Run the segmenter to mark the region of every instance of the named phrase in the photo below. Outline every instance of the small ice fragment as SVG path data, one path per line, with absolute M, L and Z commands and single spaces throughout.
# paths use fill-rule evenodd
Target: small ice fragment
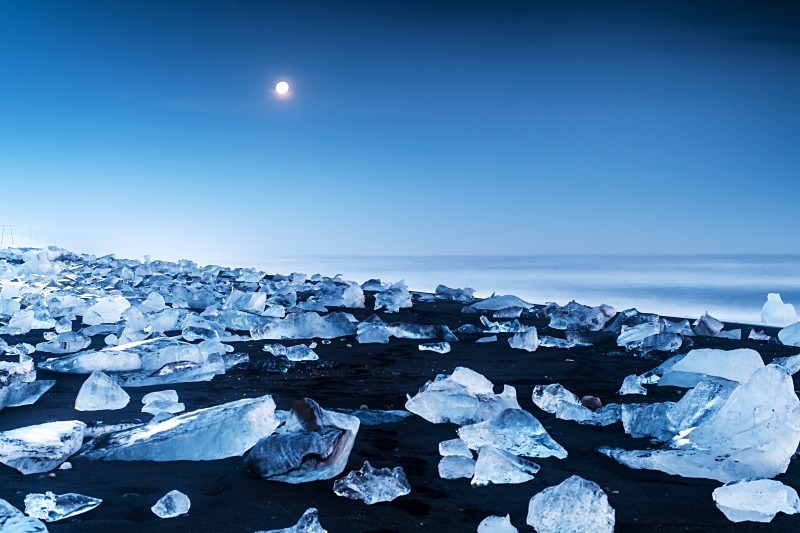
M 754 340 L 767 341 L 771 340 L 771 336 L 766 334 L 762 331 L 756 331 L 755 329 L 751 329 L 749 334 L 748 339 Z
M 492 336 L 483 337 L 476 340 L 475 342 L 478 343 L 486 343 L 497 342 L 498 339 L 496 335 L 492 335 Z
M 614 532 L 615 512 L 608 502 L 607 496 L 597 484 L 577 476 L 572 476 L 560 484 L 543 490 L 531 498 L 526 522 L 535 528 L 538 533 L 558 533 L 568 531 L 577 531 L 599 533 L 610 533 Z
M 432 351 L 437 353 L 444 354 L 451 352 L 451 345 L 447 342 L 440 342 L 438 343 L 424 343 L 419 345 L 418 348 L 421 351 Z
M 177 490 L 172 490 L 162 497 L 158 501 L 155 505 L 151 507 L 152 512 L 161 518 L 173 518 L 188 513 L 191 503 L 187 495 Z
M 459 340 L 457 336 L 452 332 L 448 326 L 444 325 L 440 327 L 442 334 L 443 340 L 446 342 L 458 342 Z
M 178 393 L 174 390 L 165 390 L 163 391 L 158 391 L 147 394 L 141 399 L 143 404 L 142 412 L 156 415 L 160 413 L 165 413 L 176 414 L 185 411 L 185 405 L 178 402 Z
M 573 301 L 560 308 L 557 304 L 549 304 L 545 309 L 545 313 L 550 319 L 549 327 L 562 330 L 571 329 L 582 329 L 590 331 L 599 331 L 604 327 L 608 320 L 612 318 L 617 314 L 614 308 L 604 304 L 596 307 L 589 307 Z
M 617 394 L 623 395 L 636 394 L 647 395 L 647 390 L 642 384 L 640 376 L 634 374 L 625 377 L 621 387 Z
M 472 458 L 472 453 L 466 443 L 459 438 L 445 441 L 439 443 L 439 453 L 443 456 L 459 456 L 468 458 Z
M 438 467 L 439 476 L 443 479 L 450 479 L 473 478 L 475 471 L 475 460 L 470 456 L 469 458 L 455 455 L 449 455 L 441 458 Z
M 734 330 L 729 330 L 721 331 L 715 336 L 718 338 L 723 338 L 737 340 L 741 340 L 742 334 L 742 329 L 736 329 Z
M 369 462 L 365 461 L 363 467 L 357 471 L 352 471 L 342 478 L 335 481 L 334 486 L 334 492 L 338 495 L 351 499 L 364 501 L 368 506 L 375 503 L 391 501 L 399 497 L 411 493 L 411 488 L 403 469 L 399 466 L 392 469 L 386 468 L 377 469 L 371 466 Z
M 523 307 L 510 307 L 501 309 L 494 312 L 492 316 L 496 319 L 503 318 L 509 319 L 510 318 L 519 318 L 521 315 L 524 309 Z
M 798 322 L 799 318 L 795 307 L 791 304 L 783 302 L 779 293 L 769 293 L 761 311 L 761 322 L 768 325 L 777 326 L 786 326 Z
M 478 458 L 475 464 L 475 471 L 471 482 L 471 486 L 482 486 L 490 484 L 517 484 L 531 480 L 540 469 L 539 465 L 530 460 L 513 454 L 490 445 L 485 445 L 480 447 Z
M 25 506 L 25 513 L 32 517 L 38 518 L 47 522 L 53 522 L 90 511 L 102 503 L 101 499 L 95 498 L 74 493 L 70 493 L 57 495 L 52 492 L 48 491 L 43 494 L 33 493 L 26 496 L 24 500 Z
M 102 372 L 94 370 L 81 387 L 75 401 L 75 409 L 79 411 L 116 410 L 126 407 L 130 400 L 130 397 L 114 379 Z
M 525 350 L 529 352 L 535 351 L 539 346 L 539 341 L 536 328 L 532 326 L 525 331 L 516 333 L 508 339 L 509 344 L 512 348 Z
M 706 312 L 695 322 L 693 331 L 696 335 L 709 336 L 715 336 L 724 328 L 724 324 L 715 318 L 711 316 Z
M 277 530 L 261 531 L 255 533 L 328 533 L 321 525 L 318 518 L 318 510 L 315 508 L 309 508 L 304 513 L 299 520 L 296 525 L 291 527 Z
M 441 284 L 435 288 L 435 298 L 438 300 L 447 300 L 463 302 L 468 302 L 474 300 L 474 289 L 469 288 L 457 289 L 451 288 Z
M 462 312 L 467 313 L 478 313 L 484 311 L 495 311 L 511 307 L 521 307 L 525 309 L 529 309 L 533 307 L 533 305 L 513 295 L 508 295 L 498 296 L 492 295 L 491 297 L 477 302 L 462 309 Z
M 619 421 L 621 416 L 621 407 L 617 404 L 610 404 L 603 407 L 598 398 L 589 396 L 579 398 L 559 384 L 537 385 L 533 389 L 532 399 L 534 403 L 544 411 L 555 414 L 557 418 L 565 420 L 572 420 L 582 424 L 606 426 Z M 586 405 L 592 406 L 595 410 L 590 409 Z
M 790 515 L 800 512 L 800 499 L 795 489 L 785 485 L 779 481 L 767 479 L 737 481 L 730 482 L 714 490 L 712 496 L 717 506 L 731 522 L 751 521 L 756 522 L 770 522 L 779 511 Z
M 478 526 L 477 533 L 518 533 L 517 528 L 512 525 L 510 521 L 510 514 L 503 517 L 493 515 L 485 518 Z

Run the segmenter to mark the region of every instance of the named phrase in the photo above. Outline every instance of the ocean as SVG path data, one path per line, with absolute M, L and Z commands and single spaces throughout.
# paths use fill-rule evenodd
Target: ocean
M 455 288 L 472 287 L 480 297 L 496 294 L 514 294 L 533 303 L 556 302 L 563 305 L 573 299 L 587 305 L 608 304 L 619 310 L 635 307 L 643 312 L 653 312 L 663 315 L 695 318 L 706 312 L 721 320 L 756 324 L 760 322 L 760 311 L 768 292 L 779 292 L 785 302 L 794 303 L 800 312 L 800 255 L 551 255 L 529 256 L 308 256 L 222 258 L 217 263 L 226 266 L 252 266 L 270 273 L 288 274 L 294 272 L 332 276 L 337 274 L 360 283 L 372 278 L 390 282 L 404 280 L 411 290 L 430 292 L 440 283 Z

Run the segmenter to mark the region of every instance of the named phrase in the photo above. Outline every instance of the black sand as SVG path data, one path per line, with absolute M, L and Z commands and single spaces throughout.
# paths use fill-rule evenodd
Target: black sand
M 25 495 L 32 492 L 77 492 L 105 500 L 95 511 L 47 525 L 52 532 L 193 531 L 256 531 L 293 526 L 307 507 L 318 507 L 321 523 L 330 532 L 427 531 L 474 531 L 485 516 L 511 514 L 512 523 L 522 531 L 533 530 L 525 524 L 528 501 L 534 494 L 576 473 L 602 486 L 616 512 L 616 531 L 797 531 L 800 517 L 779 515 L 769 524 L 731 524 L 715 506 L 710 494 L 720 483 L 709 480 L 686 479 L 657 472 L 630 470 L 594 451 L 601 445 L 644 448 L 649 442 L 625 436 L 620 423 L 602 429 L 559 420 L 535 407 L 531 400 L 533 385 L 559 382 L 578 395 L 593 394 L 605 403 L 678 400 L 682 390 L 669 387 L 650 387 L 647 397 L 615 395 L 624 377 L 654 368 L 660 360 L 609 354 L 619 350 L 613 345 L 569 349 L 541 348 L 533 353 L 511 349 L 502 333 L 497 343 L 475 344 L 477 336 L 460 334 L 461 342 L 452 343 L 452 352 L 442 355 L 416 349 L 420 341 L 394 339 L 388 344 L 359 344 L 351 337 L 316 347 L 323 365 L 308 364 L 282 375 L 259 370 L 258 362 L 273 356 L 260 350 L 265 342 L 233 343 L 237 351 L 248 351 L 252 361 L 208 382 L 130 389 L 131 402 L 124 410 L 84 413 L 73 410 L 75 397 L 86 376 L 39 372 L 39 379 L 55 379 L 59 382 L 33 406 L 4 409 L 0 415 L 0 431 L 55 420 L 103 421 L 107 423 L 151 419 L 139 411 L 143 394 L 174 387 L 189 411 L 247 397 L 272 394 L 279 409 L 289 409 L 293 401 L 303 395 L 314 399 L 324 408 L 403 409 L 406 398 L 438 373 L 451 373 L 456 366 L 465 366 L 481 373 L 495 383 L 498 392 L 504 383 L 516 387 L 520 406 L 534 414 L 569 452 L 568 459 L 535 459 L 542 467 L 534 480 L 521 484 L 471 488 L 468 479 L 444 480 L 438 477 L 438 442 L 456 437 L 454 424 L 433 425 L 414 415 L 402 422 L 360 429 L 346 472 L 360 468 L 365 459 L 377 467 L 402 465 L 412 485 L 411 494 L 390 502 L 370 506 L 334 495 L 332 480 L 295 485 L 253 479 L 244 471 L 242 458 L 202 462 L 151 462 L 93 461 L 73 457 L 71 470 L 27 476 L 0 464 L 0 496 L 22 510 Z M 464 323 L 478 324 L 478 315 L 460 314 L 461 304 L 415 302 L 414 307 L 383 318 L 387 320 L 449 325 L 453 329 Z M 694 347 L 750 347 L 759 351 L 765 361 L 799 352 L 772 342 L 694 337 Z M 188 494 L 193 504 L 188 515 L 160 520 L 149 507 L 172 488 Z M 800 469 L 795 460 L 778 481 L 800 488 Z M 541 334 L 555 334 L 533 315 L 523 315 L 521 322 L 538 325 Z M 6 338 L 7 342 L 41 342 L 41 331 L 24 337 Z M 355 310 L 357 318 L 369 317 L 370 310 Z M 761 327 L 774 336 L 778 330 Z M 45 354 L 33 354 L 38 362 Z

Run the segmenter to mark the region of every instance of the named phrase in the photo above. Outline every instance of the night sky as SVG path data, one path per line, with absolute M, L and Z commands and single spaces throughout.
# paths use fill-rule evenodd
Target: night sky
M 14 224 L 18 244 L 58 244 L 76 251 L 174 259 L 289 254 L 790 253 L 800 253 L 800 12 L 788 2 L 458 2 L 377 0 L 369 2 L 0 1 L 0 224 Z M 282 79 L 292 84 L 289 98 L 276 98 L 273 86 Z

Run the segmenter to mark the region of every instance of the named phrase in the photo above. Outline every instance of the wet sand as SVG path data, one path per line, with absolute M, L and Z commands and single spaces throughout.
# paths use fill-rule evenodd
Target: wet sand
M 52 532 L 192 531 L 257 531 L 293 526 L 307 508 L 318 507 L 321 524 L 330 532 L 474 531 L 485 516 L 511 514 L 512 523 L 523 532 L 533 530 L 524 523 L 531 496 L 576 474 L 600 484 L 616 512 L 616 531 L 796 531 L 800 525 L 800 516 L 779 515 L 769 524 L 731 524 L 715 506 L 710 493 L 721 483 L 629 469 L 595 451 L 601 445 L 645 449 L 649 441 L 626 436 L 620 423 L 603 428 L 559 420 L 534 406 L 530 395 L 535 384 L 559 383 L 578 395 L 595 394 L 605 403 L 677 401 L 683 389 L 650 386 L 648 395 L 619 397 L 616 392 L 625 376 L 650 370 L 668 356 L 647 360 L 622 353 L 612 344 L 569 349 L 541 348 L 532 353 L 509 348 L 506 334 L 498 334 L 498 343 L 475 344 L 480 335 L 458 334 L 460 340 L 447 355 L 417 349 L 421 341 L 392 339 L 388 344 L 358 344 L 352 336 L 318 345 L 319 364 L 305 363 L 283 375 L 265 371 L 259 363 L 273 356 L 261 350 L 266 341 L 232 343 L 236 350 L 250 354 L 251 361 L 207 382 L 127 389 L 132 399 L 126 408 L 116 411 L 78 412 L 73 409 L 75 397 L 86 376 L 39 371 L 39 379 L 55 379 L 58 383 L 33 406 L 4 409 L 0 415 L 0 430 L 58 420 L 112 423 L 149 420 L 151 416 L 140 412 L 143 394 L 174 387 L 189 411 L 242 398 L 271 394 L 279 408 L 288 410 L 295 399 L 305 396 L 315 399 L 323 408 L 403 409 L 407 394 L 414 395 L 425 382 L 462 365 L 485 375 L 499 392 L 504 384 L 515 386 L 520 405 L 539 419 L 553 438 L 569 451 L 567 459 L 533 459 L 543 467 L 529 483 L 472 488 L 468 479 L 444 480 L 438 477 L 438 442 L 456 437 L 454 424 L 431 424 L 415 415 L 397 423 L 361 428 L 344 474 L 369 460 L 374 467 L 404 467 L 413 492 L 394 501 L 370 506 L 334 495 L 332 480 L 296 485 L 258 480 L 245 473 L 242 458 L 200 462 L 148 462 L 94 461 L 73 457 L 71 470 L 27 476 L 0 464 L 0 496 L 22 510 L 24 495 L 34 492 L 77 492 L 105 500 L 97 509 L 47 526 Z M 462 314 L 460 302 L 415 302 L 414 307 L 395 314 L 380 314 L 385 320 L 447 325 L 454 330 L 463 323 L 479 324 L 479 315 Z M 693 337 L 694 347 L 753 348 L 767 361 L 800 352 L 773 342 Z M 160 520 L 149 509 L 162 495 L 175 488 L 190 496 L 192 507 L 187 516 Z M 775 478 L 795 488 L 800 487 L 800 468 L 794 460 L 786 473 Z M 519 321 L 538 326 L 540 334 L 560 336 L 534 313 L 525 313 Z M 42 341 L 41 331 L 6 339 L 9 343 Z M 372 299 L 367 297 L 367 309 L 347 310 L 360 319 L 370 316 Z M 102 336 L 97 336 L 92 347 L 103 347 Z M 777 329 L 757 327 L 775 337 Z M 32 354 L 37 363 L 48 354 Z

